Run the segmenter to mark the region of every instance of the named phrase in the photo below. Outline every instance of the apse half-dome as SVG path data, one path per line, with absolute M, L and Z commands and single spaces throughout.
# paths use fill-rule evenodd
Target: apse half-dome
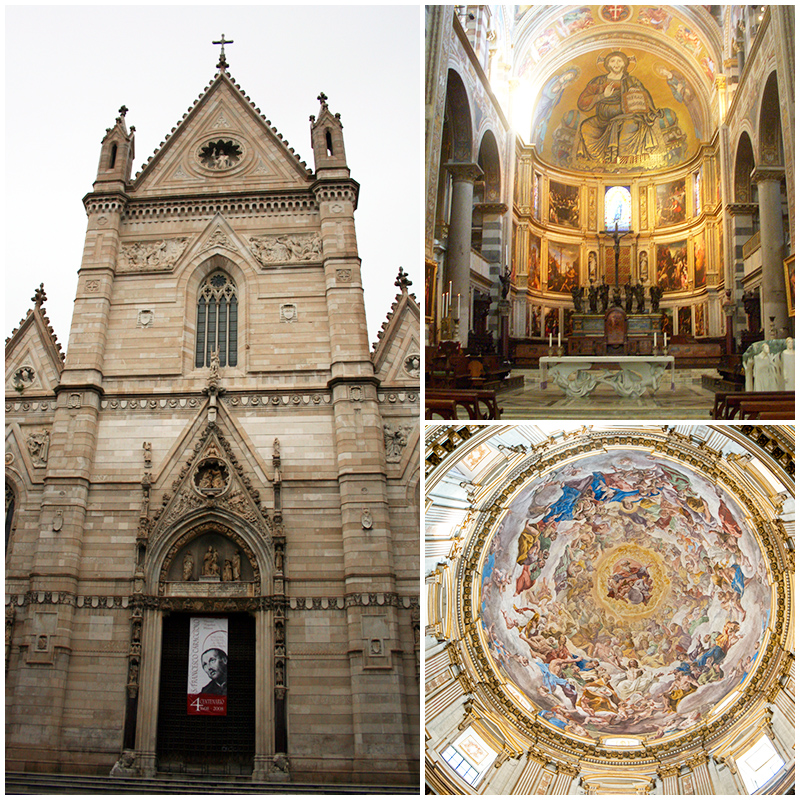
M 502 701 L 537 725 L 573 739 L 650 744 L 691 731 L 728 706 L 756 669 L 760 652 L 769 635 L 771 595 L 764 557 L 754 530 L 754 520 L 741 497 L 682 461 L 631 447 L 578 457 L 537 474 L 517 489 L 484 542 L 478 566 L 481 661 L 494 676 Z

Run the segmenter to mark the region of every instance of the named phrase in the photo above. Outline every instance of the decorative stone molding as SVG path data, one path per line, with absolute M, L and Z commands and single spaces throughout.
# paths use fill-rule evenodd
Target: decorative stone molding
M 420 378 L 420 373 L 421 359 L 419 353 L 411 353 L 404 359 L 403 368 L 408 375 L 415 378 Z
M 296 323 L 298 320 L 297 308 L 296 304 L 282 304 L 280 307 L 280 323 Z
M 142 309 L 137 312 L 137 327 L 144 328 L 153 326 L 155 315 L 151 309 Z
M 318 203 L 340 201 L 355 204 L 359 195 L 356 182 L 337 184 L 325 183 L 323 184 L 318 182 L 313 188 L 316 199 Z
M 100 280 L 88 279 L 85 283 L 85 288 L 86 292 L 91 293 L 95 293 L 99 292 L 100 288 Z
M 320 261 L 322 257 L 322 240 L 318 233 L 266 235 L 250 238 L 250 249 L 257 261 L 264 267 L 268 267 L 280 264 L 291 264 Z
M 407 404 L 418 405 L 418 393 L 414 392 L 391 392 L 387 393 L 383 392 L 378 392 L 378 402 L 382 404 L 388 403 L 393 405 L 396 404 Z
M 122 244 L 117 262 L 117 273 L 156 272 L 171 271 L 177 261 L 181 257 L 189 243 L 189 237 L 165 239 L 148 242 L 136 242 L 128 244 Z
M 33 384 L 36 376 L 36 371 L 31 365 L 23 365 L 15 371 L 12 380 L 12 384 L 15 390 L 21 393 L 27 388 Z
M 352 269 L 336 269 L 336 283 L 349 283 L 352 279 Z
M 311 193 L 303 192 L 288 196 L 282 194 L 271 196 L 256 195 L 216 200 L 212 199 L 158 200 L 137 200 L 127 207 L 120 204 L 114 210 L 124 210 L 123 220 L 127 222 L 134 221 L 144 222 L 171 219 L 211 219 L 218 214 L 226 216 L 234 215 L 239 218 L 301 216 L 306 215 L 316 217 L 318 210 L 317 202 Z M 105 204 L 97 201 L 91 208 L 106 211 Z
M 198 409 L 203 401 L 202 396 L 195 396 L 148 397 L 104 397 L 99 404 L 102 411 L 127 411 L 131 410 L 150 411 L 169 411 L 179 409 Z M 326 391 L 289 395 L 281 393 L 251 395 L 246 393 L 238 394 L 227 394 L 221 398 L 221 402 L 232 407 L 278 406 L 283 407 L 317 405 L 328 405 L 331 401 L 331 394 Z M 6 412 L 40 410 L 52 410 L 48 402 L 6 402 Z

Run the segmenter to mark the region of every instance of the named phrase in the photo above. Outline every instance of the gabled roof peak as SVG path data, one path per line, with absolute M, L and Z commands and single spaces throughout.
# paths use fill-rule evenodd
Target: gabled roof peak
M 226 63 L 209 82 L 205 88 L 198 96 L 165 138 L 155 149 L 153 153 L 134 176 L 134 181 L 138 180 L 149 166 L 175 134 L 181 131 L 187 120 L 203 100 L 213 89 L 217 84 L 224 82 L 237 92 L 253 111 L 270 129 L 309 176 L 313 174 L 312 170 L 308 168 L 306 162 L 301 160 L 299 156 L 278 131 L 255 104 L 228 72 Z

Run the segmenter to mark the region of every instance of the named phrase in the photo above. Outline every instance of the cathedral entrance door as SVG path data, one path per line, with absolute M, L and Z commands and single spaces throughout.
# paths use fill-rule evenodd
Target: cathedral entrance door
M 205 615 L 226 618 L 228 623 L 227 684 L 227 706 L 225 715 L 211 715 L 189 714 L 187 708 L 187 689 L 190 649 L 190 617 L 203 614 L 172 613 L 163 617 L 163 632 L 156 750 L 159 772 L 239 774 L 252 775 L 255 750 L 255 719 L 256 713 L 255 674 L 255 619 L 247 613 Z

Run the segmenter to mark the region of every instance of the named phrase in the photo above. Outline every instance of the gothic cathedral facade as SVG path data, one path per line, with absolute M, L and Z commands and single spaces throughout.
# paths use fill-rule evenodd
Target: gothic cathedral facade
M 340 116 L 330 111 L 324 94 L 310 128 L 316 170 L 309 170 L 232 79 L 223 60 L 214 79 L 140 173 L 131 178 L 135 131 L 126 124 L 124 107 L 103 140 L 96 182 L 84 200 L 88 224 L 67 355 L 63 358 L 44 311 L 44 290 L 6 344 L 6 766 L 11 770 L 151 776 L 168 771 L 218 770 L 263 780 L 417 784 L 419 765 L 419 465 L 420 308 L 401 269 L 396 301 L 374 348 L 369 346 L 354 222 L 359 187 L 348 171 Z M 191 661 L 212 707 L 225 713 L 191 713 Z

